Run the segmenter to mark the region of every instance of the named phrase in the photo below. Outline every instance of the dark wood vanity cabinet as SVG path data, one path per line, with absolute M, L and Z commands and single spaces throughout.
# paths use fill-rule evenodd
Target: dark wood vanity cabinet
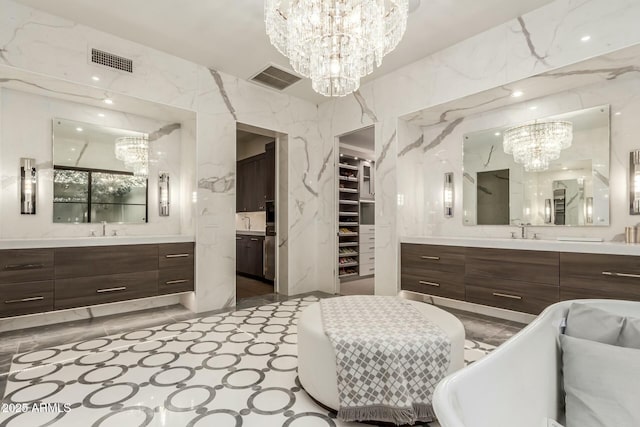
M 538 314 L 549 305 L 562 300 L 589 298 L 605 298 L 629 300 L 640 300 L 640 256 L 630 256 L 484 248 L 445 246 L 418 244 L 401 244 L 401 290 L 416 292 L 533 314 Z
M 131 245 L 15 250 L 0 250 L 0 317 L 5 317 L 100 304 L 189 291 L 194 290 L 194 242 L 186 243 Z
M 14 316 L 52 310 L 54 305 L 54 255 L 52 249 L 21 249 L 17 250 L 0 250 L 0 317 Z
M 464 285 L 464 275 L 465 249 L 451 246 L 416 245 L 412 244 L 403 244 L 401 250 L 401 279 L 402 289 L 422 293 L 455 299 L 464 299 L 465 292 Z
M 563 300 L 585 298 L 636 300 L 640 301 L 640 257 L 621 255 L 611 255 L 567 253 L 560 253 L 560 273 L 561 289 L 560 298 Z
M 178 243 L 176 244 L 163 244 L 159 245 L 158 263 L 159 269 L 158 294 L 169 294 L 179 292 L 194 291 L 194 266 L 195 256 L 193 243 Z

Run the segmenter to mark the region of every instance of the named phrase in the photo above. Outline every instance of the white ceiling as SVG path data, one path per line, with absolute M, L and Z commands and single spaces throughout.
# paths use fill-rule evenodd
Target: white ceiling
M 210 1 L 134 0 L 16 0 L 19 2 L 77 22 L 243 78 L 249 78 L 271 63 L 288 68 L 288 61 L 271 46 L 265 33 L 263 0 L 214 0 Z M 382 67 L 363 80 L 373 79 L 546 4 L 553 0 L 422 0 L 420 7 L 410 15 L 406 34 L 397 49 L 384 58 Z M 286 93 L 319 103 L 327 99 L 313 92 L 310 82 L 306 79 L 285 90 Z

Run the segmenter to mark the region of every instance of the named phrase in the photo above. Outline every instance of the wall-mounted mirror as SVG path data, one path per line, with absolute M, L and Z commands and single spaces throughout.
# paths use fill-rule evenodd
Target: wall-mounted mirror
M 465 225 L 513 225 L 518 224 L 580 226 L 609 226 L 610 107 L 604 105 L 540 119 L 534 122 L 478 131 L 464 135 L 463 158 L 463 221 Z
M 148 198 L 146 170 L 148 166 L 148 153 L 137 152 L 138 160 L 143 159 L 145 164 L 141 163 L 137 166 L 116 153 L 116 140 L 127 137 L 134 141 L 148 141 L 148 135 L 144 133 L 113 128 L 57 118 L 53 120 L 53 146 L 54 174 L 53 223 L 92 223 L 105 221 L 111 223 L 146 223 L 148 219 Z

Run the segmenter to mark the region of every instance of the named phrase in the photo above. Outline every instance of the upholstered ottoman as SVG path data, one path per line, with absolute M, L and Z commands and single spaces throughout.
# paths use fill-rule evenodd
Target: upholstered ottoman
M 336 356 L 332 345 L 323 328 L 320 304 L 316 303 L 306 308 L 301 314 L 297 325 L 298 333 L 298 373 L 299 379 L 306 392 L 323 405 L 338 411 L 340 405 L 337 384 L 337 377 Z M 450 339 L 451 345 L 450 366 L 448 372 L 450 374 L 464 367 L 464 352 L 465 334 L 463 325 L 456 317 L 447 312 L 432 305 L 420 302 L 410 301 L 424 316 L 428 320 L 438 325 Z

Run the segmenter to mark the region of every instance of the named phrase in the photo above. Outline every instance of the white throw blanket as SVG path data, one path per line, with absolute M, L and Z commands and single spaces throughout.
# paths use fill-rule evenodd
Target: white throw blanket
M 380 421 L 398 424 L 412 424 L 418 421 L 429 422 L 433 420 L 432 398 L 435 387 L 446 374 L 450 363 L 450 339 L 438 325 L 429 320 L 407 301 L 396 297 L 368 296 L 348 296 L 320 300 L 324 330 L 335 349 L 340 407 L 337 417 L 344 421 Z

